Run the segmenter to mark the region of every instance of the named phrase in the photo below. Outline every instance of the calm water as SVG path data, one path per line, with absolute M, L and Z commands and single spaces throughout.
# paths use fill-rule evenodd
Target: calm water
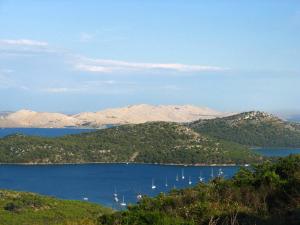
M 220 168 L 224 171 L 225 177 L 230 178 L 239 168 L 233 166 L 223 167 L 195 167 L 173 166 L 130 164 L 83 164 L 81 165 L 43 165 L 39 166 L 35 165 L 30 166 L 20 165 L 0 165 L 0 189 L 10 189 L 24 191 L 36 192 L 42 194 L 49 195 L 65 199 L 83 200 L 88 197 L 89 201 L 99 203 L 113 208 L 120 209 L 120 206 L 113 201 L 113 195 L 115 188 L 121 201 L 123 196 L 126 203 L 135 203 L 137 194 L 154 196 L 161 192 L 166 192 L 175 187 L 182 188 L 194 185 L 198 182 L 200 174 L 207 182 L 211 177 L 212 169 L 215 176 Z M 6 128 L 0 130 L 0 137 L 15 133 L 22 133 L 28 135 L 43 136 L 52 137 L 93 131 L 94 130 L 69 128 L 58 129 L 54 128 Z M 268 156 L 285 156 L 291 154 L 300 153 L 300 149 L 255 149 L 255 151 Z M 157 188 L 152 190 L 152 179 Z M 181 179 L 182 170 L 186 179 Z M 175 181 L 178 173 L 179 181 Z M 167 179 L 168 187 L 164 187 Z M 189 186 L 189 177 L 192 183 Z
M 2 137 L 13 134 L 20 133 L 26 135 L 36 136 L 53 137 L 61 136 L 69 134 L 78 134 L 84 132 L 96 131 L 93 129 L 88 129 L 68 128 L 0 128 L 0 137 Z
M 41 166 L 9 165 L 0 165 L 0 189 L 10 189 L 24 191 L 36 192 L 42 194 L 49 195 L 65 199 L 73 199 L 82 200 L 85 196 L 92 202 L 100 203 L 107 206 L 117 208 L 120 207 L 113 202 L 113 196 L 115 187 L 120 199 L 124 196 L 126 202 L 135 203 L 137 194 L 145 194 L 150 196 L 154 196 L 161 192 L 166 192 L 174 187 L 181 188 L 189 186 L 189 177 L 192 182 L 191 186 L 198 182 L 200 174 L 207 182 L 211 177 L 212 170 L 216 176 L 220 167 L 199 167 L 171 166 L 153 165 L 131 164 L 83 164 L 81 165 L 45 165 Z M 230 177 L 236 172 L 238 168 L 233 166 L 221 167 L 226 177 Z M 157 188 L 152 190 L 152 178 Z M 180 178 L 183 170 L 185 179 Z M 164 187 L 167 178 L 168 187 Z M 175 181 L 178 173 L 179 181 Z

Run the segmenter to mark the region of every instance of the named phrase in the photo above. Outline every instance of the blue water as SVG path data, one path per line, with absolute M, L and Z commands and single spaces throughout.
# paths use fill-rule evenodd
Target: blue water
M 221 167 L 224 172 L 226 178 L 231 177 L 239 168 L 234 166 L 220 167 L 195 167 L 173 166 L 130 164 L 83 164 L 79 165 L 32 165 L 28 166 L 22 165 L 0 165 L 0 189 L 8 189 L 35 192 L 42 194 L 49 195 L 64 199 L 82 200 L 87 197 L 91 202 L 99 203 L 117 209 L 121 209 L 119 204 L 114 203 L 113 198 L 114 189 L 116 189 L 120 200 L 124 197 L 126 203 L 135 203 L 137 194 L 154 196 L 162 192 L 167 192 L 173 188 L 182 188 L 194 185 L 199 181 L 198 178 L 200 174 L 207 182 L 211 177 L 212 168 L 215 175 Z M 60 128 L 6 128 L 0 130 L 0 137 L 16 133 L 39 136 L 54 137 L 69 134 L 75 134 L 93 131 L 92 129 Z M 267 149 L 255 149 L 258 153 L 268 156 L 285 156 L 291 154 L 300 154 L 300 149 Z M 152 178 L 157 188 L 153 190 L 151 188 Z M 182 171 L 184 169 L 185 179 L 180 179 Z M 190 177 L 193 185 L 188 185 L 189 177 Z M 179 182 L 175 180 L 177 173 L 179 177 Z M 168 187 L 165 187 L 166 177 L 168 181 Z
M 25 135 L 34 136 L 52 137 L 56 137 L 65 135 L 70 134 L 78 134 L 84 132 L 96 131 L 94 130 L 96 129 L 88 129 L 68 128 L 0 128 L 0 137 L 2 137 L 13 134 L 20 133 Z
M 287 156 L 291 154 L 300 154 L 300 149 L 292 149 L 276 148 L 258 148 L 253 150 L 265 156 L 277 156 L 282 157 Z
M 120 200 L 124 196 L 126 203 L 135 203 L 137 194 L 154 196 L 162 192 L 166 192 L 175 187 L 180 188 L 186 187 L 194 185 L 198 182 L 200 174 L 207 182 L 211 177 L 212 168 L 215 176 L 218 172 L 218 168 L 222 168 L 226 177 L 230 177 L 236 172 L 238 168 L 233 166 L 219 167 L 211 167 L 173 166 L 153 165 L 131 164 L 83 164 L 79 165 L 0 165 L 0 189 L 10 189 L 24 191 L 36 192 L 42 194 L 49 195 L 64 199 L 69 199 L 82 200 L 86 197 L 92 202 L 99 203 L 117 209 L 121 207 L 113 202 L 113 196 L 115 187 Z M 152 191 L 152 178 L 157 188 Z M 181 179 L 182 169 L 185 176 L 184 180 Z M 175 181 L 177 173 L 179 176 L 179 182 Z M 165 187 L 165 181 L 167 177 L 168 187 Z M 189 176 L 193 184 L 189 186 Z

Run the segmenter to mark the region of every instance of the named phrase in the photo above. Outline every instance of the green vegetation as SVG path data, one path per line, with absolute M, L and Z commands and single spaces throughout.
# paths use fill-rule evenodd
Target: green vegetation
M 71 225 L 91 225 L 98 224 L 96 218 L 104 214 L 109 215 L 113 210 L 102 207 L 96 204 L 78 201 L 62 200 L 58 200 L 54 198 L 42 196 L 37 194 L 20 192 L 1 190 L 0 193 L 0 224 L 3 225 Z
M 162 194 L 157 197 L 153 198 L 144 197 L 137 205 L 129 206 L 128 210 L 108 215 L 104 215 L 99 218 L 99 223 L 103 225 L 175 225 L 236 225 L 240 224 L 247 225 L 298 225 L 300 222 L 300 155 L 279 159 L 275 164 L 268 162 L 254 167 L 250 170 L 243 168 L 230 180 L 225 180 L 221 178 L 216 179 L 207 184 L 201 183 L 192 188 L 181 190 L 174 190 L 170 193 L 166 195 Z
M 13 135 L 0 139 L 0 163 L 72 163 L 95 162 L 132 162 L 157 163 L 207 164 L 212 163 L 218 164 L 233 163 L 239 164 L 257 162 L 261 161 L 262 158 L 247 148 L 238 144 L 209 137 L 209 136 L 200 134 L 185 126 L 174 123 L 158 122 L 149 123 L 134 125 L 127 125 L 101 130 L 95 132 L 72 135 L 56 138 L 51 138 L 35 137 L 20 135 Z
M 300 147 L 300 124 L 287 122 L 268 114 L 260 112 L 247 112 L 227 117 L 208 120 L 201 120 L 191 123 L 189 126 L 198 132 L 226 140 L 249 146 L 270 147 Z

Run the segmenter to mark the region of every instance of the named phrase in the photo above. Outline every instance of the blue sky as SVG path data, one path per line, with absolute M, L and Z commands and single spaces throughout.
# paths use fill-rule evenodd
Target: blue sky
M 300 1 L 262 0 L 245 1 L 215 0 L 210 1 L 154 0 L 73 1 L 69 0 L 30 0 L 18 1 L 0 0 L 0 110 L 15 110 L 27 108 L 39 111 L 55 111 L 72 113 L 82 111 L 94 111 L 109 107 L 118 107 L 133 104 L 145 103 L 152 104 L 190 104 L 209 107 L 219 110 L 227 111 L 262 110 L 272 112 L 300 112 L 300 62 Z

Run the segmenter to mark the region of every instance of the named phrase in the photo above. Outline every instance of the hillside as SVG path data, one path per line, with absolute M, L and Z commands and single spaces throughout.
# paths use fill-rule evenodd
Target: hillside
M 159 122 L 151 122 L 147 123 L 134 125 L 124 125 L 117 127 L 100 130 L 95 132 L 64 136 L 57 138 L 50 138 L 34 137 L 19 135 L 13 135 L 0 139 L 0 163 L 72 163 L 95 162 L 133 162 L 156 163 L 208 164 L 239 163 L 244 163 L 259 162 L 261 158 L 243 146 L 230 142 L 218 140 L 195 132 L 189 128 L 175 123 Z
M 270 147 L 300 147 L 300 124 L 284 121 L 279 118 L 269 114 L 261 112 L 253 112 L 247 112 L 223 118 L 218 118 L 210 120 L 200 120 L 190 123 L 189 126 L 196 131 L 202 133 L 218 138 L 219 138 L 249 146 Z
M 136 124 L 154 121 L 177 122 L 189 122 L 201 119 L 209 119 L 228 115 L 228 113 L 223 113 L 204 107 L 199 107 L 188 105 L 160 105 L 156 106 L 152 105 L 142 104 L 140 105 L 134 105 L 120 108 L 108 109 L 96 112 L 84 112 L 74 115 L 68 115 L 61 113 L 39 112 L 28 110 L 20 110 L 16 112 L 0 114 L 0 127 L 36 127 L 45 128 L 54 127 L 58 128 L 65 127 L 94 127 L 98 128 L 106 125 L 117 124 L 115 125 L 124 124 Z
M 102 225 L 178 225 L 282 225 L 299 225 L 300 221 L 300 155 L 281 159 L 274 164 L 268 163 L 257 166 L 250 170 L 243 168 L 231 179 L 226 180 L 221 178 L 217 178 L 207 184 L 201 183 L 192 188 L 180 190 L 174 190 L 168 194 L 162 194 L 154 198 L 145 197 L 136 205 L 128 207 L 127 211 L 119 212 L 109 215 L 104 215 L 99 219 Z
M 107 208 L 102 207 L 96 204 L 78 201 L 64 200 L 60 200 L 50 197 L 43 196 L 31 193 L 4 190 L 0 190 L 0 225 L 44 225 L 48 224 L 55 225 L 90 225 L 97 224 L 96 221 L 97 217 L 104 214 L 108 214 L 112 213 L 112 210 Z

